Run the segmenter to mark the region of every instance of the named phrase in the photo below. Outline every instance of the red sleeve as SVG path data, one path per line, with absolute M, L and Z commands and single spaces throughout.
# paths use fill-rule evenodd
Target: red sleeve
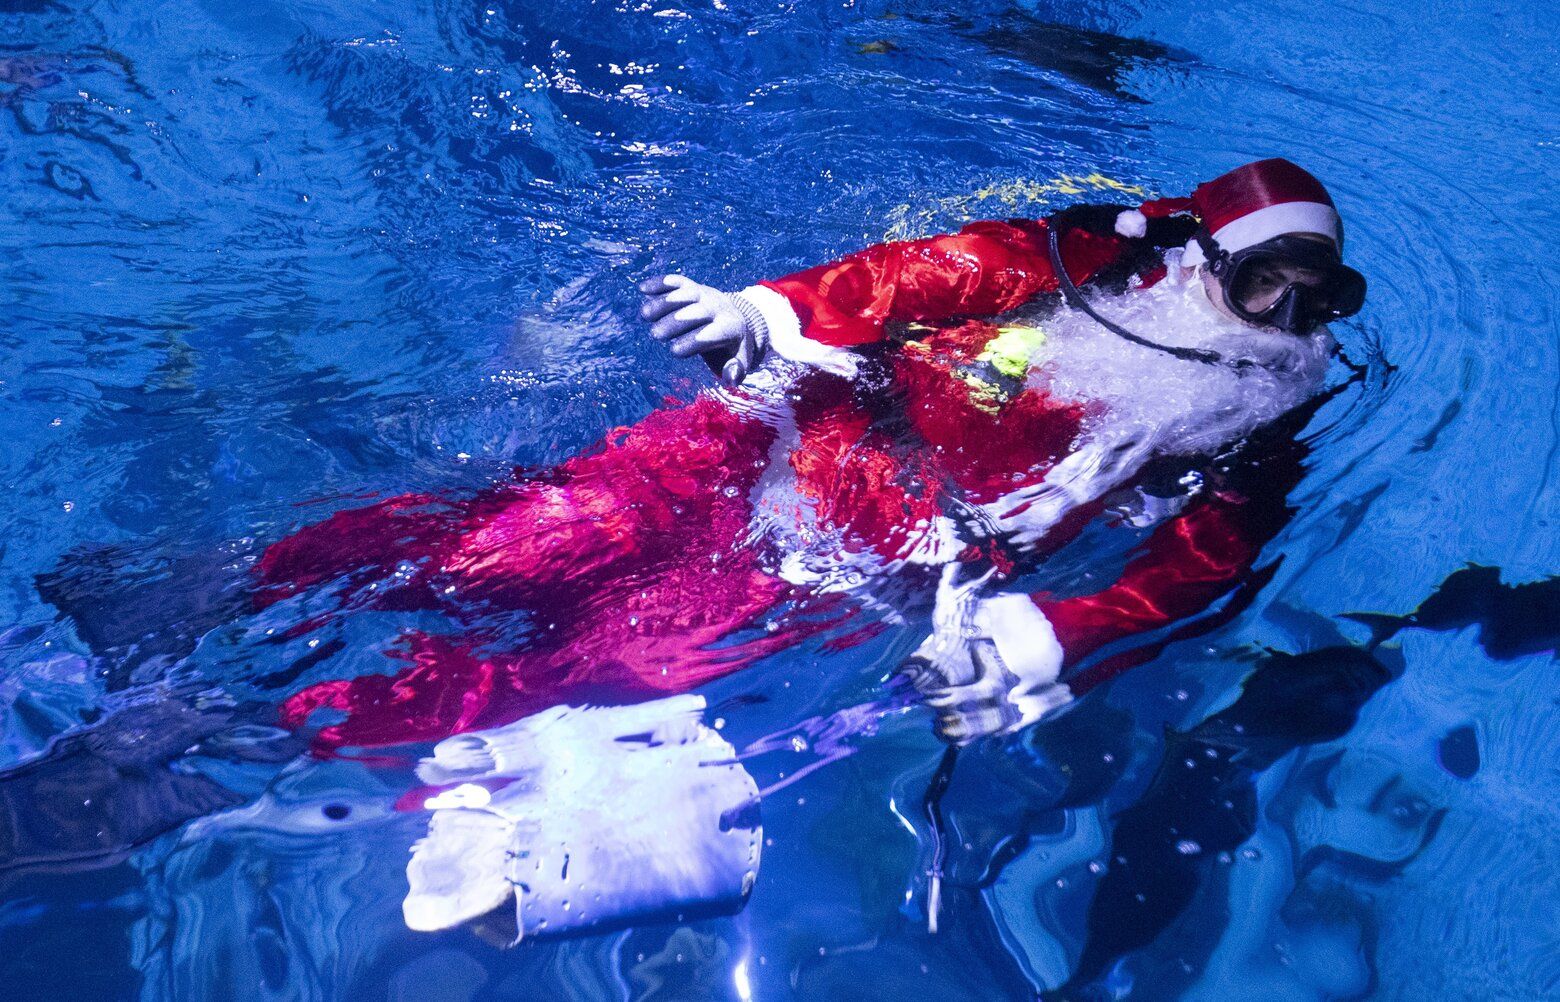
M 1167 625 L 1202 611 L 1239 582 L 1249 572 L 1263 545 L 1276 533 L 1288 511 L 1280 504 L 1276 507 L 1233 494 L 1213 494 L 1173 520 L 1158 527 L 1113 585 L 1093 594 L 1053 601 L 1044 593 L 1032 597 L 1052 625 L 1069 666 L 1110 642 Z
M 802 335 L 826 345 L 849 348 L 882 340 L 886 322 L 933 321 L 958 316 L 989 316 L 1014 308 L 1038 293 L 1056 291 L 1059 287 L 1049 260 L 1047 228 L 1045 221 L 974 222 L 955 234 L 873 246 L 834 262 L 761 284 L 785 296 L 798 316 Z M 1075 228 L 1064 233 L 1060 248 L 1070 276 L 1077 283 L 1085 282 L 1102 267 L 1116 260 L 1127 245 L 1123 238 L 1099 235 Z

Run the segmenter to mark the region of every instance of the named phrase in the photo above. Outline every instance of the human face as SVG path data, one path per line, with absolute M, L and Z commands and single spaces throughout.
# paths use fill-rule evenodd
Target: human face
M 1230 319 L 1249 326 L 1256 326 L 1246 321 L 1234 313 L 1225 302 L 1219 281 L 1208 270 L 1205 266 L 1199 265 L 1194 269 L 1200 280 L 1205 293 L 1210 303 L 1218 313 Z

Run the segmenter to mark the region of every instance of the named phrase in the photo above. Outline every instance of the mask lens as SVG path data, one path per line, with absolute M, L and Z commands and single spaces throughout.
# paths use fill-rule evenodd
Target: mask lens
M 1332 318 L 1341 318 L 1355 315 L 1363 307 L 1366 294 L 1366 282 L 1363 275 L 1351 268 L 1340 266 L 1330 284 L 1327 305 Z
M 1314 329 L 1318 322 L 1309 288 L 1295 283 L 1287 287 L 1277 301 L 1264 315 L 1265 322 L 1270 326 L 1292 334 L 1305 334 Z
M 1229 277 L 1229 296 L 1235 306 L 1245 313 L 1259 315 L 1274 306 L 1291 283 L 1282 266 L 1275 258 L 1262 257 L 1246 259 Z
M 1354 315 L 1364 304 L 1365 280 L 1357 271 L 1337 263 L 1335 258 L 1314 254 L 1309 246 L 1301 248 L 1300 260 L 1271 249 L 1237 255 L 1225 279 L 1226 300 L 1236 313 L 1251 322 L 1277 325 L 1282 329 L 1300 332 L 1331 320 Z

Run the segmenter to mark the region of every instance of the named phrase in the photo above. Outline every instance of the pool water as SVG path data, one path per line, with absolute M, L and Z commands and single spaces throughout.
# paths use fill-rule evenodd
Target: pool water
M 1560 301 L 1551 252 L 1560 151 L 1559 16 L 1547 5 L 1237 1 L 1196 11 L 1144 3 L 625 2 L 411 3 L 0 0 L 0 473 L 8 489 L 0 548 L 0 976 L 11 999 L 838 999 L 1098 997 L 1146 999 L 1535 999 L 1560 997 L 1560 699 L 1554 656 L 1560 547 Z M 729 289 L 885 239 L 1121 196 L 1122 186 L 1176 194 L 1243 161 L 1281 154 L 1325 179 L 1346 218 L 1348 257 L 1371 281 L 1368 308 L 1336 331 L 1350 355 L 1387 360 L 1315 415 L 1294 517 L 1263 555 L 1272 575 L 1210 633 L 1176 642 L 1054 723 L 965 752 L 940 807 L 945 879 L 934 933 L 926 909 L 936 841 L 920 805 L 943 751 L 920 712 L 888 715 L 841 760 L 811 721 L 867 700 L 916 639 L 894 629 L 844 651 L 813 638 L 702 690 L 737 745 L 801 728 L 765 776 L 763 866 L 744 910 L 497 950 L 465 931 L 411 933 L 400 915 L 417 816 L 394 811 L 396 764 L 308 760 L 290 736 L 253 721 L 305 684 L 383 671 L 398 629 L 369 614 L 319 628 L 295 605 L 209 624 L 188 610 L 221 603 L 220 568 L 242 568 L 266 542 L 368 499 L 410 491 L 456 495 L 555 462 L 711 381 L 643 336 L 633 281 L 676 269 Z M 91 631 L 44 599 L 61 588 L 104 594 L 99 631 L 168 631 L 167 646 L 105 660 Z

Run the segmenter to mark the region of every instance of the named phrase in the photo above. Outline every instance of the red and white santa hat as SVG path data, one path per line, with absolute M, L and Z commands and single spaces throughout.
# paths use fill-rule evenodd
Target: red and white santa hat
M 1146 233 L 1147 220 L 1189 211 L 1198 218 L 1223 250 L 1233 253 L 1284 234 L 1310 232 L 1330 237 L 1341 252 L 1343 237 L 1341 219 L 1325 187 L 1313 175 L 1288 160 L 1273 158 L 1246 164 L 1198 186 L 1190 197 L 1157 199 L 1117 216 L 1115 230 L 1123 236 L 1140 237 Z M 1188 267 L 1203 263 L 1205 257 L 1196 240 L 1189 242 L 1181 262 Z

